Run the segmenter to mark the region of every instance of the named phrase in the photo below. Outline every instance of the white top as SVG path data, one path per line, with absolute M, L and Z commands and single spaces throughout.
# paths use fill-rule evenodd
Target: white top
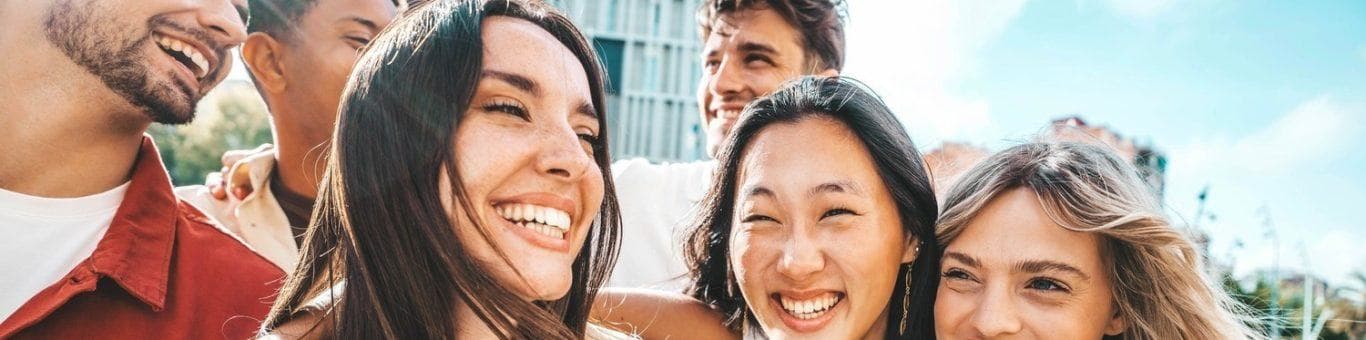
M 653 164 L 644 159 L 637 158 L 615 162 L 612 166 L 618 201 L 620 205 L 622 226 L 620 254 L 608 286 L 619 287 L 649 288 L 677 291 L 687 286 L 686 269 L 683 259 L 683 236 L 696 214 L 696 207 L 707 191 L 717 162 L 713 160 L 679 163 Z
M 33 196 L 0 189 L 0 273 L 0 307 L 0 320 L 5 320 L 32 297 L 60 280 L 90 256 L 109 228 L 131 182 L 127 182 L 108 191 L 78 198 L 49 198 Z
M 240 200 L 231 195 L 225 200 L 215 199 L 203 184 L 175 188 L 176 195 L 197 208 L 213 219 L 248 246 L 253 251 L 263 256 L 287 273 L 294 270 L 299 251 L 288 219 L 272 191 L 270 183 L 275 163 L 273 150 L 251 155 L 239 161 L 231 168 L 230 173 L 245 172 L 252 193 Z M 228 176 L 228 188 L 238 186 L 238 176 L 211 173 L 208 181 L 217 182 L 217 176 Z

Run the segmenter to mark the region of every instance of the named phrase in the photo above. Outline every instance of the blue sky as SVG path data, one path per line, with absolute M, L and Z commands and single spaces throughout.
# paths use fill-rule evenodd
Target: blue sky
M 1208 209 L 1216 218 L 1202 223 L 1212 236 L 1211 254 L 1234 262 L 1238 275 L 1271 266 L 1276 256 L 1264 222 L 1268 215 L 1280 241 L 1280 263 L 1284 268 L 1306 268 L 1329 279 L 1341 282 L 1351 270 L 1366 271 L 1366 222 L 1356 216 L 1366 202 L 1366 94 L 1366 1 L 1355 1 L 1103 0 L 1091 1 L 1033 1 L 1015 0 L 917 1 L 861 0 L 849 4 L 847 75 L 861 79 L 879 92 L 900 116 L 919 145 L 926 150 L 945 141 L 965 141 L 997 150 L 1030 138 L 1054 118 L 1073 114 L 1152 144 L 1168 155 L 1167 204 L 1173 219 L 1194 219 L 1197 192 L 1210 187 Z

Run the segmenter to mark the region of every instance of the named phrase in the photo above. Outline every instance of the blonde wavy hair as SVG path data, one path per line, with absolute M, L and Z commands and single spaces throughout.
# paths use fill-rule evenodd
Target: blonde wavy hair
M 1034 191 L 1050 219 L 1069 230 L 1098 234 L 1101 238 L 1101 252 L 1112 287 L 1112 300 L 1128 328 L 1117 339 L 1267 339 L 1252 327 L 1255 323 L 1248 308 L 1235 301 L 1204 273 L 1203 260 L 1191 241 L 1164 218 L 1158 200 L 1140 178 L 1133 166 L 1102 146 L 1070 142 L 1036 142 L 1013 147 L 992 156 L 970 170 L 950 190 L 935 233 L 940 244 L 949 245 L 992 199 L 1012 189 L 1024 187 Z

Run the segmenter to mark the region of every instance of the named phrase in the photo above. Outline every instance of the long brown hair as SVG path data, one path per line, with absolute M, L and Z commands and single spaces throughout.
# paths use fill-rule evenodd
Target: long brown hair
M 992 199 L 1015 188 L 1027 188 L 1036 194 L 1046 214 L 1055 222 L 1071 231 L 1094 233 L 1102 239 L 1101 253 L 1112 285 L 1112 300 L 1128 328 L 1115 338 L 1130 340 L 1173 339 L 1262 339 L 1266 338 L 1248 325 L 1256 323 L 1247 308 L 1233 300 L 1204 273 L 1202 259 L 1192 243 L 1161 215 L 1159 202 L 1133 166 L 1102 146 L 1070 142 L 1048 142 L 1019 145 L 991 156 L 964 175 L 951 189 L 941 214 L 937 233 L 941 244 L 948 246 Z
M 376 38 L 359 60 L 344 92 L 329 161 L 298 264 L 262 326 L 264 330 L 274 329 L 307 308 L 310 300 L 342 282 L 331 303 L 317 311 L 321 321 L 311 329 L 319 335 L 348 339 L 450 339 L 459 334 L 454 323 L 457 304 L 464 304 L 500 338 L 582 338 L 593 299 L 614 265 L 618 245 L 619 213 L 610 172 L 602 70 L 590 46 L 568 18 L 542 2 L 517 0 L 441 0 L 424 3 L 402 15 Z M 599 109 L 601 138 L 593 143 L 595 162 L 602 170 L 605 196 L 593 228 L 571 267 L 574 274 L 571 289 L 562 299 L 528 303 L 481 268 L 460 241 L 454 228 L 477 228 L 486 243 L 491 235 L 475 218 L 474 225 L 457 225 L 440 196 L 440 177 L 447 175 L 452 189 L 450 200 L 469 216 L 476 216 L 457 170 L 453 136 L 476 91 L 482 67 L 481 21 L 493 15 L 525 19 L 545 29 L 576 56 L 587 75 L 594 108 Z M 509 255 L 498 251 L 505 262 Z

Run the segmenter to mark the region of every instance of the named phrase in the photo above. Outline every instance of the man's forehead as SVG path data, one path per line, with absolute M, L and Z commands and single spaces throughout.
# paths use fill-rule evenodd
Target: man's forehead
M 800 32 L 793 28 L 774 11 L 767 9 L 748 9 L 718 15 L 711 23 L 711 30 L 704 44 L 706 49 L 711 50 L 720 49 L 723 45 L 738 46 L 748 43 L 755 43 L 765 45 L 776 45 L 786 43 L 790 43 L 800 48 L 801 41 Z
M 321 7 L 319 12 L 326 12 L 333 17 L 357 17 L 378 23 L 387 23 L 396 13 L 397 9 L 392 0 L 330 0 L 328 1 L 320 1 L 315 6 Z

